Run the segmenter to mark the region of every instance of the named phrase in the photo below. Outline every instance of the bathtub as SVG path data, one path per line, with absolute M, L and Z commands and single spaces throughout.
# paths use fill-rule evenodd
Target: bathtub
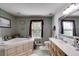
M 16 38 L 6 41 L 1 41 L 0 44 L 0 56 L 17 56 L 24 55 L 22 56 L 26 55 L 30 55 L 32 53 L 33 47 L 33 43 L 34 39 L 32 38 Z
M 6 41 L 2 41 L 1 40 L 0 45 L 11 45 L 15 44 L 20 43 L 31 41 L 33 41 L 33 38 L 16 38 Z

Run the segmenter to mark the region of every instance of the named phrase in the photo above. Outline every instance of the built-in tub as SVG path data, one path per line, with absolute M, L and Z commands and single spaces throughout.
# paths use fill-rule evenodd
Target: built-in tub
M 31 38 L 16 38 L 6 41 L 2 41 L 1 40 L 0 45 L 11 45 L 15 44 L 20 43 L 31 41 L 33 41 L 33 39 Z
M 1 41 L 0 44 L 0 56 L 15 56 L 24 55 L 28 55 L 32 53 L 33 47 L 33 39 L 31 38 L 14 38 L 16 39 L 12 39 L 7 41 Z

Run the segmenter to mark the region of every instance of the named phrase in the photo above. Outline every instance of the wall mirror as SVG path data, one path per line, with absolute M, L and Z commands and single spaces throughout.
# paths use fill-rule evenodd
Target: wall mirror
M 63 13 L 67 16 L 63 16 L 59 18 L 59 23 L 60 25 L 59 30 L 61 34 L 68 36 L 79 36 L 79 4 L 76 5 L 75 3 L 74 6 L 71 11 L 70 9 L 69 12 L 70 12 L 69 15 L 67 10 Z M 69 8 L 68 7 L 68 9 L 69 9 Z M 74 11 L 74 9 L 75 9 L 75 10 Z M 66 13 L 66 11 L 67 11 L 67 12 Z
M 4 17 L 0 17 L 0 28 L 10 28 L 11 26 L 11 20 L 8 19 Z

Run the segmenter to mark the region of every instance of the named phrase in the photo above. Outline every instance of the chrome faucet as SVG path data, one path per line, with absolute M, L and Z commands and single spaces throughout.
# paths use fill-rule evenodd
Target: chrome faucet
M 74 45 L 77 49 L 78 51 L 79 49 L 79 37 L 74 37 Z

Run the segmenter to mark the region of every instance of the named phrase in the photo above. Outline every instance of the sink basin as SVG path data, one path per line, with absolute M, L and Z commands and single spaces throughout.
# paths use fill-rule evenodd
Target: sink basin
M 77 47 L 73 44 L 72 45 L 73 47 Z
M 69 42 L 62 40 L 66 43 L 67 43 Z
M 67 41 L 62 39 L 62 41 L 65 43 L 69 43 Z

